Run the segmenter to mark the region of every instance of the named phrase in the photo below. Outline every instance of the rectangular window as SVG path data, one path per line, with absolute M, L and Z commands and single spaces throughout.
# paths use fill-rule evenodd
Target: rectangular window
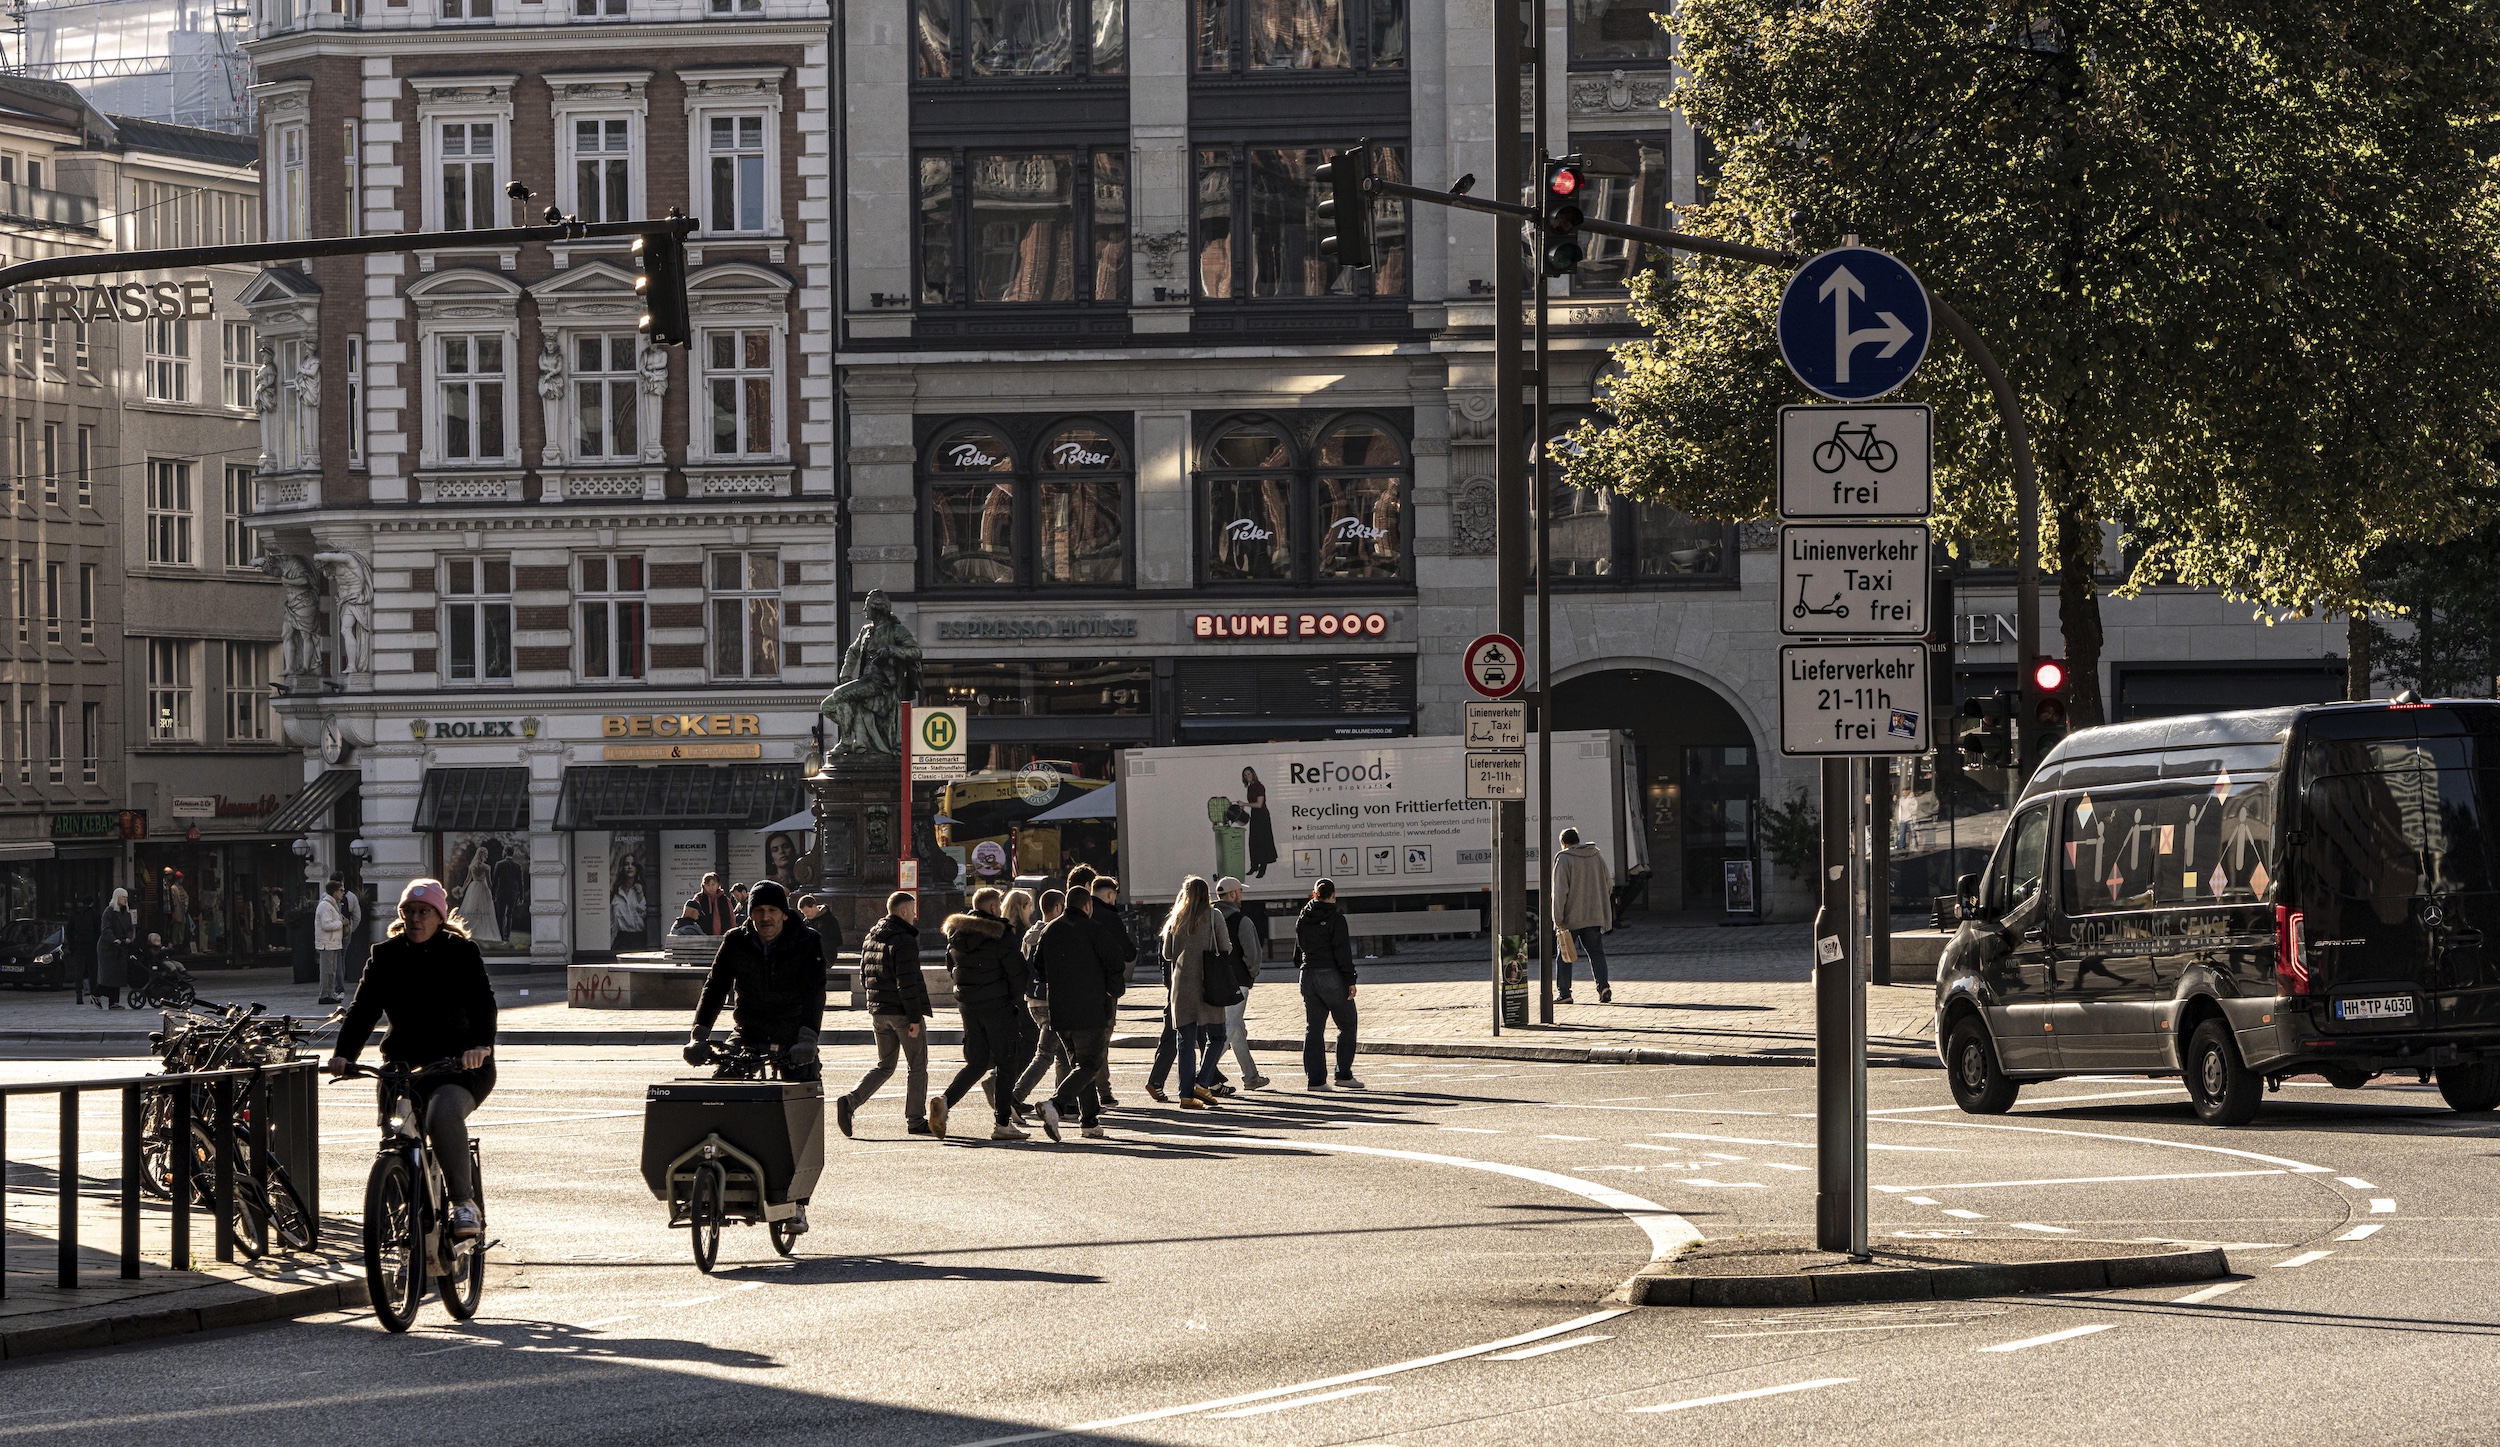
M 1246 176 L 1241 202 L 1248 212 L 1249 268 L 1247 295 L 1260 298 L 1347 295 L 1401 296 L 1406 294 L 1405 202 L 1389 199 L 1375 200 L 1373 211 L 1375 266 L 1365 273 L 1344 268 L 1320 253 L 1318 243 L 1325 229 L 1316 211 L 1323 194 L 1313 175 L 1336 147 L 1254 148 L 1246 150 Z M 1401 182 L 1405 179 L 1403 147 L 1375 147 L 1373 175 Z M 1200 200 L 1202 267 L 1209 210 L 1207 190 L 1202 184 Z M 1230 224 L 1222 229 L 1227 241 L 1245 228 Z M 1241 278 L 1228 275 L 1238 289 Z
M 780 570 L 777 551 L 716 553 L 711 560 L 711 590 L 713 674 L 718 678 L 770 678 L 779 676 Z
M 64 565 L 58 562 L 47 562 L 44 566 L 44 592 L 43 596 L 45 635 L 46 642 L 56 644 L 63 641 L 61 605 L 64 580 Z
M 574 0 L 574 14 L 576 18 L 588 20 L 622 20 L 628 18 L 628 0 Z M 582 219 L 590 220 L 586 214 Z
M 1104 150 L 1093 152 L 1089 252 L 1092 268 L 1091 295 L 1094 300 L 1125 302 L 1129 296 L 1129 243 L 1127 155 L 1121 151 Z
M 72 322 L 73 346 L 73 365 L 81 373 L 92 371 L 92 360 L 89 324 L 83 319 Z
M 1073 155 L 1063 152 L 975 153 L 966 157 L 970 211 L 972 299 L 977 302 L 1065 302 L 1075 300 L 1075 207 Z
M 36 705 L 30 701 L 20 703 L 17 741 L 19 761 L 18 777 L 21 784 L 32 784 L 34 780 L 34 761 L 37 749 L 37 740 L 35 719 Z
M 97 598 L 100 573 L 99 565 L 83 562 L 79 565 L 77 602 L 78 640 L 82 645 L 92 645 L 96 642 Z
M 346 338 L 345 399 L 348 421 L 348 459 L 350 466 L 361 466 L 365 463 L 366 443 L 364 356 L 364 335 L 352 332 Z
M 275 240 L 309 239 L 307 172 L 307 135 L 302 125 L 279 128 L 275 138 L 278 161 L 276 179 L 271 198 L 271 223 Z
M 711 403 L 711 454 L 716 457 L 769 456 L 775 453 L 773 354 L 772 333 L 758 329 L 707 331 L 707 378 Z
M 90 509 L 93 505 L 92 475 L 95 429 L 92 425 L 81 425 L 76 429 L 75 454 L 75 494 L 78 507 Z
M 769 229 L 766 208 L 767 157 L 766 118 L 761 115 L 715 115 L 707 118 L 707 153 L 709 160 L 710 206 L 705 223 L 711 232 L 765 233 Z
M 255 337 L 253 325 L 247 321 L 225 321 L 220 324 L 221 342 L 221 381 L 220 402 L 227 408 L 249 411 L 254 406 L 255 366 Z
M 1671 38 L 1655 12 L 1651 0 L 1570 0 L 1571 60 L 1617 66 L 1625 60 L 1666 60 L 1672 56 Z
M 35 615 L 34 599 L 35 589 L 34 560 L 21 557 L 14 561 L 17 641 L 23 643 L 30 642 L 32 621 Z
M 194 645 L 185 640 L 152 639 L 147 642 L 148 674 L 147 706 L 149 718 L 148 733 L 151 742 L 189 742 L 196 736 L 192 717 Z
M 223 535 L 223 565 L 229 569 L 245 569 L 257 566 L 250 525 L 255 503 L 254 469 L 248 464 L 226 464 L 224 475 L 222 531 Z
M 638 336 L 631 332 L 573 337 L 576 454 L 583 459 L 629 460 L 638 455 Z
M 1404 67 L 1407 25 L 1406 0 L 1197 0 L 1193 21 L 1195 64 L 1199 72 L 1288 72 L 1314 70 L 1393 69 Z
M 443 592 L 446 674 L 451 681 L 511 681 L 513 666 L 512 568 L 507 558 L 451 558 L 444 562 Z
M 631 119 L 611 118 L 577 119 L 574 125 L 575 195 L 576 213 L 583 222 L 630 220 L 629 183 L 631 164 Z M 617 15 L 623 15 L 623 0 L 607 0 L 617 6 Z M 577 0 L 581 4 L 598 4 L 600 0 Z
M 943 305 L 953 300 L 955 247 L 954 238 L 956 203 L 955 166 L 950 154 L 923 154 L 917 159 L 920 218 L 920 302 L 924 305 Z
M 506 459 L 504 341 L 500 335 L 449 335 L 439 338 L 442 445 L 442 457 L 447 463 L 497 461 Z
M 60 504 L 59 474 L 62 424 L 46 420 L 41 427 L 41 493 L 44 504 L 56 506 Z
M 270 706 L 271 692 L 269 645 L 253 642 L 227 642 L 224 646 L 224 683 L 226 734 L 230 742 L 265 742 L 273 737 Z
M 440 125 L 442 230 L 492 229 L 497 223 L 497 126 L 492 122 L 448 122 Z M 447 8 L 460 0 L 445 0 Z
M 710 14 L 716 17 L 761 15 L 763 11 L 763 0 L 709 0 L 708 9 Z
M 194 567 L 193 538 L 192 463 L 152 459 L 147 463 L 146 502 L 147 561 L 152 565 Z
M 93 785 L 99 781 L 99 765 L 101 746 L 102 704 L 90 702 L 83 704 L 81 709 L 80 740 L 81 777 L 83 783 Z
M 1071 0 L 968 0 L 967 71 L 976 78 L 1066 75 L 1072 72 Z
M 174 318 L 152 318 L 145 323 L 145 348 L 146 394 L 149 401 L 181 403 L 190 401 L 191 327 L 189 322 Z
M 1584 158 L 1588 187 L 1581 206 L 1589 218 L 1660 229 L 1666 228 L 1669 175 L 1666 136 L 1643 137 L 1573 137 L 1575 147 Z M 1634 274 L 1661 265 L 1666 251 L 1624 239 L 1589 233 L 1582 237 L 1587 256 L 1574 275 L 1573 288 L 1627 289 Z
M 493 19 L 493 0 L 441 0 L 441 14 L 443 19 L 454 21 L 468 20 L 489 21 Z
M 647 605 L 644 599 L 646 580 L 643 555 L 637 554 L 589 555 L 579 559 L 579 605 L 581 648 L 581 677 L 585 680 L 621 681 L 640 680 L 646 676 Z
M 57 334 L 58 324 L 54 319 L 46 318 L 39 322 L 39 359 L 46 368 L 58 370 Z
M 56 785 L 66 783 L 66 730 L 67 716 L 66 705 L 61 702 L 49 702 L 46 707 L 46 740 L 47 782 Z
M 353 118 L 342 121 L 342 178 L 345 212 L 344 235 L 352 237 L 361 235 L 362 196 L 362 165 L 359 122 Z

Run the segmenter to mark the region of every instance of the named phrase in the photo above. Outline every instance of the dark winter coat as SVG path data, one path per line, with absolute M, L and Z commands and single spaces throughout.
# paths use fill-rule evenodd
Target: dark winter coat
M 495 1043 L 497 1004 L 479 946 L 445 928 L 421 945 L 403 934 L 377 944 L 341 1023 L 334 1054 L 352 1060 L 359 1054 L 376 1023 L 387 1016 L 391 1028 L 380 1049 L 385 1061 L 420 1066 Z
M 95 982 L 106 988 L 120 988 L 130 985 L 128 965 L 129 954 L 139 933 L 135 910 L 108 908 L 102 912 L 100 934 L 96 949 Z
M 1297 962 L 1307 987 L 1316 971 L 1336 971 L 1346 987 L 1356 984 L 1356 972 L 1349 926 L 1339 905 L 1333 900 L 1314 899 L 1305 905 L 1296 922 Z
M 1098 898 L 1087 916 L 1111 978 L 1116 982 L 1110 991 L 1113 995 L 1124 993 L 1129 977 L 1130 967 L 1138 952 L 1136 944 L 1116 906 L 1104 905 Z
M 942 927 L 947 947 L 947 963 L 959 1007 L 968 1011 L 1010 1006 L 1019 998 L 1024 965 L 1008 922 L 986 912 L 949 915 Z
M 860 951 L 860 967 L 864 993 L 872 1014 L 924 1020 L 933 1012 L 919 964 L 918 927 L 891 914 L 879 920 L 864 936 Z
M 736 924 L 734 902 L 725 890 L 717 894 L 699 893 L 685 902 L 696 911 L 696 918 L 704 933 L 715 936 L 726 935 Z
M 710 1029 L 734 986 L 736 998 L 733 1017 L 740 1038 L 779 1047 L 815 1038 L 822 1026 L 826 994 L 826 973 L 820 940 L 809 927 L 792 918 L 772 941 L 766 942 L 752 924 L 740 926 L 722 937 L 692 1024 L 697 1035 Z
M 1070 909 L 1044 930 L 1036 956 L 1039 970 L 1047 985 L 1054 1029 L 1078 1031 L 1106 1029 L 1113 1023 L 1111 998 L 1125 989 L 1126 958 L 1115 961 L 1106 954 L 1091 916 Z

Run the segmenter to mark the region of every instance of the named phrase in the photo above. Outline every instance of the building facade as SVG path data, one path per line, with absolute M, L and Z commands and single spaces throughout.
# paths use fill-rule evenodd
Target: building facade
M 489 957 L 507 968 L 652 944 L 707 868 L 761 875 L 772 843 L 756 827 L 797 810 L 817 706 L 836 670 L 828 39 L 821 12 L 788 0 L 439 0 L 347 14 L 266 9 L 252 44 L 273 238 L 470 230 L 535 222 L 548 205 L 587 221 L 690 214 L 691 346 L 654 348 L 638 338 L 628 242 L 442 248 L 265 270 L 243 297 L 257 327 L 259 546 L 287 595 L 277 714 L 303 762 L 301 799 L 276 822 L 312 842 L 311 873 L 338 868 L 385 895 L 419 874 L 444 877 Z

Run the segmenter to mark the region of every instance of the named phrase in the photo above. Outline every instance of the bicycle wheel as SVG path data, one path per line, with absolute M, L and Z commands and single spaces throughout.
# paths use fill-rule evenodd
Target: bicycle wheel
M 238 1171 L 233 1184 L 232 1232 L 238 1252 L 245 1260 L 258 1260 L 268 1253 L 271 1231 L 271 1210 L 265 1193 L 259 1182 Z
M 697 1167 L 690 1187 L 689 1226 L 695 1263 L 704 1274 L 712 1273 L 716 1260 L 724 1209 L 725 1173 L 717 1163 L 705 1162 Z
M 1897 448 L 1891 443 L 1878 439 L 1869 442 L 1864 458 L 1871 470 L 1880 473 L 1889 472 L 1896 465 L 1898 458 Z
M 775 1251 L 784 1258 L 795 1259 L 798 1234 L 791 1227 L 793 1223 L 785 1221 L 776 1221 L 769 1226 L 771 1242 Z
M 437 1278 L 438 1290 L 447 1309 L 455 1319 L 466 1321 L 474 1317 L 481 1301 L 484 1277 L 486 1243 L 482 1237 L 476 1241 L 457 1244 L 454 1248 L 452 1274 Z M 471 1142 L 471 1185 L 483 1224 L 484 1202 L 482 1181 L 475 1145 Z
M 289 1252 L 306 1251 L 313 1247 L 315 1236 L 312 1218 L 284 1167 L 272 1161 L 268 1176 L 261 1184 L 269 1213 L 270 1224 L 281 1247 Z
M 1817 470 L 1827 474 L 1839 471 L 1851 457 L 1849 449 L 1837 440 L 1827 440 L 1816 445 L 1811 454 L 1813 463 Z
M 416 1179 L 405 1155 L 391 1151 L 377 1158 L 367 1185 L 363 1231 L 366 1274 L 370 1298 L 378 1320 L 391 1333 L 405 1333 L 414 1322 L 422 1299 L 424 1278 Z

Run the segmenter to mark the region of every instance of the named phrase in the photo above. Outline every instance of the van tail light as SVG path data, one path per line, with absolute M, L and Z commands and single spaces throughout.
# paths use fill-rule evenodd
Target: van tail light
M 2276 972 L 2286 994 L 2303 995 L 2309 993 L 2310 985 L 2304 913 L 2279 904 L 2276 908 Z

